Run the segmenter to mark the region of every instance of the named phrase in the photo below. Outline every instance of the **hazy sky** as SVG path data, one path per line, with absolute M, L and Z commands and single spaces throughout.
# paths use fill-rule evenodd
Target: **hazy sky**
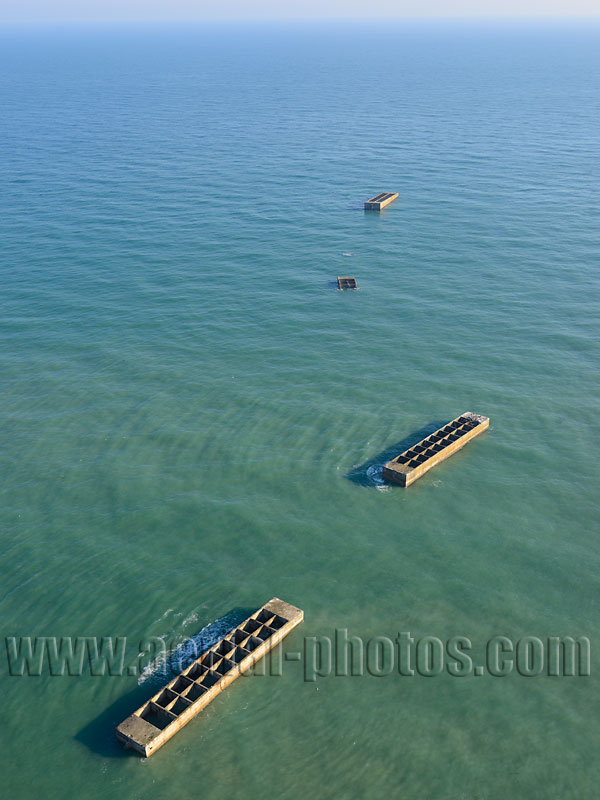
M 600 16 L 600 0 L 0 0 L 0 22 L 47 22 L 109 20 L 138 20 L 142 21 L 163 20 L 239 19 L 392 17 L 463 16 L 517 16 L 521 17 Z

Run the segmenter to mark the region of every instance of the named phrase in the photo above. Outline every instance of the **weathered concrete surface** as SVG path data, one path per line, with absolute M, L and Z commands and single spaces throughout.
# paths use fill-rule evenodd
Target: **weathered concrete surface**
M 156 751 L 241 674 L 262 658 L 303 620 L 303 611 L 277 598 L 273 598 L 185 669 L 116 728 L 116 737 L 127 747 L 132 747 L 147 758 Z
M 357 283 L 356 279 L 352 276 L 337 276 L 338 290 L 348 289 L 357 289 Z
M 488 429 L 490 420 L 486 417 L 469 411 L 461 415 L 399 455 L 384 465 L 382 476 L 386 480 L 406 487 L 431 469 L 466 445 L 472 439 Z
M 398 193 L 383 192 L 364 202 L 364 210 L 375 210 L 380 211 L 398 198 Z

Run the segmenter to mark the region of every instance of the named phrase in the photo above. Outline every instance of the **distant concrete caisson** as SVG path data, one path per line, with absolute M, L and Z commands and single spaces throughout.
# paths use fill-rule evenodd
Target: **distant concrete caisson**
M 371 210 L 380 211 L 394 201 L 398 197 L 398 193 L 382 192 L 364 202 L 364 210 Z
M 348 289 L 357 289 L 357 283 L 356 279 L 352 276 L 338 276 L 337 280 L 338 288 L 339 290 Z

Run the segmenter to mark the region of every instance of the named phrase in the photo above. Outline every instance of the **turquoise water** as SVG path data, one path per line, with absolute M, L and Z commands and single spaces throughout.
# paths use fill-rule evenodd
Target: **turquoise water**
M 305 624 L 286 640 L 285 650 L 302 651 L 304 636 L 333 636 L 336 627 L 358 636 L 471 637 L 477 661 L 491 636 L 588 636 L 593 647 L 590 677 L 401 676 L 325 677 L 305 683 L 301 663 L 284 663 L 283 675 L 236 683 L 149 762 L 123 752 L 112 728 L 155 691 L 156 676 L 11 677 L 3 655 L 3 785 L 13 798 L 203 797 L 360 798 L 594 798 L 598 785 L 597 580 L 597 447 L 600 125 L 600 29 L 597 25 L 476 27 L 414 25 L 4 30 L 0 33 L 0 261 L 2 273 L 2 439 L 3 579 L 0 594 L 1 636 L 127 636 L 135 659 L 138 641 L 153 635 L 178 640 L 278 596 L 305 609 Z M 407 490 L 383 486 L 377 475 L 386 453 L 468 409 L 491 417 L 491 431 Z M 381 215 L 363 212 L 362 201 L 380 190 L 399 191 L 399 200 Z M 356 275 L 360 291 L 341 293 L 331 287 L 338 273 Z

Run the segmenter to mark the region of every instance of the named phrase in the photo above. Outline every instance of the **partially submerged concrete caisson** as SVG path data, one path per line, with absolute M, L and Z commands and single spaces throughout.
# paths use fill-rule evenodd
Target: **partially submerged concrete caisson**
M 386 463 L 383 469 L 383 479 L 404 486 L 408 486 L 432 468 L 459 450 L 472 439 L 480 434 L 489 427 L 490 418 L 470 412 L 466 412 Z
M 364 210 L 375 210 L 380 211 L 394 201 L 398 197 L 398 193 L 382 192 L 377 195 L 364 202 Z
M 116 737 L 127 747 L 133 748 L 148 758 L 203 709 L 209 703 L 238 677 L 264 656 L 298 625 L 303 621 L 303 611 L 277 598 L 273 598 L 192 663 L 116 728 Z
M 338 276 L 337 279 L 338 289 L 342 290 L 347 289 L 358 289 L 356 278 L 352 276 Z

